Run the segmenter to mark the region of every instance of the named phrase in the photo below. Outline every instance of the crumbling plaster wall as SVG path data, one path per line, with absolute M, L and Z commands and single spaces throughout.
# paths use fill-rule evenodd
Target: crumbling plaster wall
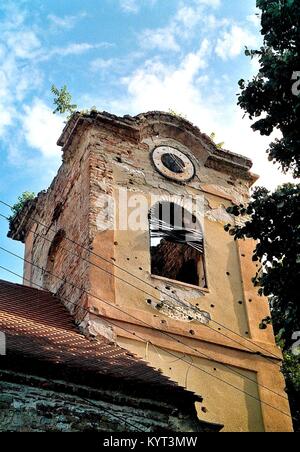
M 90 244 L 89 227 L 90 205 L 89 201 L 90 169 L 88 155 L 88 140 L 86 135 L 78 136 L 69 153 L 69 158 L 64 161 L 49 189 L 39 195 L 36 210 L 27 227 L 27 235 L 25 245 L 25 256 L 36 265 L 25 264 L 25 284 L 29 284 L 28 279 L 31 285 L 38 288 L 45 287 L 59 296 L 79 322 L 86 314 L 79 306 L 85 306 L 87 296 L 83 291 L 89 289 L 89 282 L 88 265 L 89 253 L 83 248 L 89 249 Z M 56 262 L 54 274 L 49 274 L 45 277 L 47 267 L 49 250 L 54 238 L 60 230 L 64 231 L 68 239 L 64 239 L 60 245 L 59 254 L 59 262 Z
M 94 259 L 112 275 L 106 274 L 99 268 L 91 268 L 91 283 L 96 297 L 91 301 L 93 308 L 102 313 L 110 312 L 112 316 L 120 317 L 120 312 L 104 306 L 97 298 L 104 298 L 156 327 L 168 327 L 170 317 L 177 321 L 171 323 L 173 327 L 188 336 L 193 328 L 185 323 L 178 324 L 177 319 L 191 324 L 191 316 L 189 306 L 209 314 L 214 321 L 227 325 L 244 336 L 249 336 L 249 328 L 245 308 L 238 253 L 235 242 L 224 230 L 223 225 L 233 220 L 225 210 L 231 203 L 231 199 L 239 202 L 248 198 L 249 182 L 241 179 L 234 181 L 230 175 L 220 173 L 203 165 L 206 155 L 204 149 L 201 163 L 201 147 L 197 146 L 198 160 L 182 141 L 182 136 L 180 142 L 163 137 L 150 137 L 141 142 L 119 131 L 103 128 L 94 128 L 91 134 L 92 164 L 91 207 L 93 236 L 96 231 L 93 249 L 107 260 Z M 123 205 L 124 200 L 119 201 L 119 189 L 127 191 L 132 207 L 138 206 L 140 196 L 146 197 L 149 209 L 151 205 L 151 196 L 155 195 L 160 200 L 175 200 L 179 204 L 188 207 L 190 198 L 199 197 L 202 210 L 199 217 L 204 230 L 208 291 L 198 289 L 151 277 L 149 236 L 147 210 L 143 214 L 141 221 L 141 230 L 135 231 L 117 229 L 113 232 L 105 230 L 102 225 L 106 195 L 113 196 L 116 203 Z M 180 185 L 165 179 L 155 171 L 150 158 L 151 151 L 159 144 L 169 144 L 190 155 L 197 169 L 197 177 L 186 185 Z M 211 328 L 219 329 L 216 323 L 210 323 Z M 202 191 L 211 188 L 212 194 Z M 182 302 L 186 305 L 186 316 L 184 312 Z M 207 323 L 207 316 L 202 321 Z
M 207 344 L 209 357 L 213 343 L 223 345 L 221 354 L 206 365 L 216 365 L 230 348 L 225 336 L 229 333 L 216 324 L 223 324 L 247 339 L 253 337 L 261 343 L 274 347 L 274 339 L 271 330 L 259 330 L 257 319 L 269 310 L 256 295 L 251 283 L 253 268 L 249 251 L 245 252 L 224 230 L 224 224 L 231 220 L 225 209 L 234 202 L 247 200 L 250 181 L 225 171 L 218 171 L 215 165 L 204 166 L 205 148 L 202 155 L 199 143 L 186 142 L 182 130 L 178 137 L 173 130 L 171 139 L 164 136 L 149 137 L 146 133 L 141 137 L 137 131 L 101 124 L 79 133 L 64 153 L 64 163 L 51 187 L 46 194 L 40 196 L 38 207 L 41 216 L 40 221 L 51 225 L 53 210 L 58 201 L 64 203 L 64 211 L 54 224 L 55 231 L 65 227 L 67 235 L 90 249 L 86 257 L 91 260 L 93 265 L 67 254 L 60 273 L 90 292 L 89 296 L 66 283 L 62 284 L 59 294 L 75 303 L 79 302 L 96 314 L 108 318 L 106 323 L 95 315 L 85 319 L 84 325 L 93 335 L 102 334 L 140 356 L 144 357 L 149 347 L 140 341 L 130 341 L 126 339 L 126 331 L 138 331 L 142 337 L 147 333 L 146 325 L 162 332 L 174 333 L 188 341 L 197 341 L 197 348 Z M 160 199 L 174 201 L 184 206 L 188 197 L 203 196 L 202 210 L 204 214 L 202 220 L 205 236 L 206 267 L 208 282 L 208 291 L 152 277 L 150 273 L 150 246 L 146 210 L 142 216 L 143 229 L 135 231 L 117 230 L 111 224 L 115 213 L 108 205 L 108 199 L 118 200 L 120 187 L 132 197 L 146 196 L 151 208 L 150 197 L 154 194 Z M 197 177 L 187 185 L 178 185 L 162 178 L 154 169 L 149 157 L 152 147 L 166 140 L 169 144 L 178 146 L 193 158 L 197 169 Z M 228 430 L 234 429 L 241 415 L 242 429 L 261 429 L 261 415 L 256 406 L 249 409 L 248 397 L 243 399 L 233 419 L 231 405 L 234 395 L 224 391 L 225 410 L 223 418 L 218 411 L 211 417 L 216 421 L 226 423 Z M 34 245 L 33 259 L 44 267 L 50 243 L 27 234 L 26 256 L 31 256 Z M 250 355 L 249 370 L 251 378 L 257 373 L 259 380 L 273 386 L 270 374 L 279 382 L 277 391 L 281 391 L 282 379 L 277 378 L 277 364 L 265 379 L 262 365 L 257 371 L 253 369 Z M 210 413 L 214 405 L 221 406 L 218 383 L 207 382 Z M 212 320 L 207 327 L 202 323 L 189 318 L 189 309 L 194 307 L 210 315 Z M 160 363 L 152 355 L 147 357 L 151 364 L 162 369 L 167 374 L 172 364 L 161 358 L 164 353 L 159 350 L 158 355 Z M 183 370 L 189 389 L 203 380 L 202 372 L 195 372 L 190 380 L 190 365 Z M 274 423 L 268 414 L 264 414 L 264 422 L 270 424 L 269 429 L 286 426 L 283 416 L 274 416 Z M 37 285 L 43 281 L 42 272 L 27 266 L 26 272 Z M 245 352 L 235 362 L 236 368 L 244 370 Z M 157 332 L 155 338 L 157 347 L 166 342 L 164 336 Z M 175 369 L 171 376 L 178 382 L 181 378 L 181 373 Z M 38 232 L 46 232 L 51 241 L 54 234 L 38 226 Z M 228 381 L 235 381 L 234 372 L 227 371 Z M 245 389 L 248 384 L 246 376 L 238 382 Z M 183 345 L 181 352 L 188 357 L 192 356 Z M 204 392 L 198 385 L 196 390 L 200 395 Z M 77 247 L 76 251 L 82 256 L 83 250 Z M 166 309 L 156 309 L 163 304 Z
M 208 420 L 224 423 L 228 431 L 265 431 L 267 418 L 262 419 L 262 407 L 259 402 L 260 394 L 256 378 L 263 382 L 263 366 L 256 369 L 249 354 L 249 366 L 244 369 L 245 355 L 236 353 L 235 366 L 226 368 L 219 357 L 226 356 L 226 337 L 231 334 L 223 325 L 248 340 L 254 336 L 261 343 L 274 344 L 273 332 L 259 330 L 259 322 L 249 325 L 249 307 L 264 306 L 260 311 L 268 312 L 268 305 L 248 291 L 249 299 L 245 295 L 241 259 L 252 261 L 250 254 L 243 256 L 237 243 L 224 230 L 224 224 L 235 220 L 226 213 L 226 208 L 233 203 L 245 202 L 249 197 L 250 178 L 245 178 L 209 167 L 205 167 L 201 159 L 201 148 L 196 149 L 199 159 L 195 159 L 192 148 L 187 147 L 182 133 L 179 138 L 153 137 L 144 137 L 144 141 L 124 130 L 101 127 L 92 129 L 90 146 L 93 150 L 95 183 L 92 192 L 92 202 L 93 216 L 91 226 L 94 234 L 93 249 L 106 260 L 106 269 L 113 275 L 104 277 L 103 270 L 91 266 L 91 281 L 93 297 L 89 298 L 90 307 L 111 320 L 118 335 L 118 343 L 149 362 L 180 383 L 204 396 L 209 414 Z M 127 192 L 132 208 L 137 207 L 141 196 L 147 198 L 149 209 L 152 195 L 156 195 L 158 200 L 171 200 L 187 208 L 185 204 L 188 198 L 202 197 L 202 215 L 199 219 L 204 230 L 208 289 L 204 290 L 151 276 L 150 259 L 150 248 L 147 209 L 142 213 L 141 230 L 121 230 L 115 227 L 113 232 L 103 226 L 103 200 L 108 192 L 118 206 L 120 189 L 124 189 L 121 204 L 125 202 L 124 193 Z M 177 147 L 192 157 L 198 174 L 194 180 L 185 185 L 180 185 L 165 179 L 155 171 L 150 159 L 151 150 L 158 144 L 169 144 Z M 174 343 L 171 356 L 158 345 L 168 345 L 164 333 L 177 334 L 180 341 L 187 341 L 188 346 L 205 348 L 207 357 L 212 354 L 211 343 L 220 344 L 222 350 L 212 361 L 194 357 L 184 345 L 178 347 L 188 363 L 174 359 Z M 211 319 L 206 327 L 204 322 L 190 315 L 193 308 L 200 312 L 208 313 Z M 284 417 L 276 416 L 270 428 L 278 429 L 287 424 Z M 209 376 L 211 369 L 230 384 L 221 384 Z M 156 342 L 154 348 L 147 340 L 147 333 Z M 161 332 L 151 334 L 146 330 L 149 326 Z M 100 298 L 108 299 L 113 306 L 101 303 Z M 282 379 L 278 374 L 279 387 L 278 392 L 282 391 Z M 204 372 L 193 367 L 188 360 L 196 363 Z M 104 261 L 95 257 L 96 262 L 103 267 Z M 105 182 L 101 178 L 101 172 L 105 168 Z M 269 374 L 279 370 L 276 364 Z M 131 340 L 133 330 L 138 340 Z M 235 335 L 233 345 L 240 340 Z M 249 390 L 253 397 L 244 394 Z M 240 390 L 235 389 L 229 385 L 236 385 Z M 153 347 L 153 353 L 148 352 Z

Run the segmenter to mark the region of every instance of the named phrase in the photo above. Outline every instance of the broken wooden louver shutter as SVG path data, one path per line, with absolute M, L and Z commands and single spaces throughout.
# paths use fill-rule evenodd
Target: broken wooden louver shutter
M 198 251 L 202 254 L 204 253 L 203 236 L 202 229 L 198 220 L 192 214 L 182 207 L 173 203 L 162 202 L 156 204 L 150 211 L 149 215 L 151 238 L 159 239 L 181 244 L 187 244 Z

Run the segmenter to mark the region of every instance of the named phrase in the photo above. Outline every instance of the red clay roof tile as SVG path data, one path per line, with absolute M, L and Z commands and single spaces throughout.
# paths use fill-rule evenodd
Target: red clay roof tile
M 22 356 L 22 359 L 34 360 L 70 368 L 75 370 L 83 375 L 86 373 L 93 374 L 98 377 L 106 376 L 125 382 L 150 386 L 155 385 L 157 390 L 167 393 L 171 393 L 175 396 L 181 396 L 197 399 L 195 395 L 185 390 L 135 356 L 104 338 L 94 341 L 88 339 L 80 333 L 71 316 L 61 302 L 50 293 L 21 285 L 0 281 L 0 330 L 7 335 L 7 354 Z

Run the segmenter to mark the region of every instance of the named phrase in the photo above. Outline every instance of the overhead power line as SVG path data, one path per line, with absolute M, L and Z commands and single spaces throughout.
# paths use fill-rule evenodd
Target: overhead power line
M 9 251 L 2 247 L 0 249 L 4 251 L 34 266 L 60 280 L 85 293 L 125 314 L 128 315 L 125 311 L 102 298 L 92 294 L 88 291 L 84 290 L 66 279 L 53 274 L 53 273 L 46 271 L 35 264 Z M 283 411 L 243 390 L 215 375 L 210 373 L 182 358 L 179 358 L 184 362 L 216 379 L 254 399 L 261 403 L 266 405 L 280 412 L 290 418 L 290 414 L 286 413 Z M 168 333 L 155 329 L 159 333 L 188 348 L 199 354 L 199 356 L 214 361 L 211 357 L 191 347 Z M 271 392 L 287 401 L 287 398 L 267 387 L 236 371 L 230 366 L 220 363 L 224 367 L 236 373 L 263 388 Z M 143 342 L 150 343 L 155 347 L 155 344 L 139 335 L 135 332 L 122 327 L 110 320 L 111 324 L 143 340 Z M 102 316 L 82 307 L 79 307 L 88 314 L 92 314 L 102 319 Z M 134 319 L 145 324 L 147 327 L 154 328 L 146 322 L 131 315 L 129 316 Z M 166 352 L 172 356 L 177 358 L 179 357 L 166 348 Z M 5 268 L 0 266 L 3 269 L 21 278 L 23 277 Z M 77 307 L 77 305 L 69 300 L 65 299 L 68 303 Z M 37 287 L 44 289 L 43 286 L 36 284 Z
M 106 258 L 99 254 L 92 251 L 65 235 L 64 238 L 71 243 L 79 247 L 93 256 L 97 257 L 107 263 L 115 267 L 149 287 L 164 295 L 180 304 L 186 308 L 186 304 L 179 299 L 151 284 L 118 265 L 112 260 Z M 93 266 L 123 282 L 133 288 L 140 291 L 161 303 L 162 302 L 161 298 L 159 298 L 139 287 L 119 276 L 114 274 L 108 270 L 72 251 L 65 248 L 63 250 L 79 258 Z M 226 335 L 219 330 L 215 330 L 208 325 L 210 329 L 235 343 L 253 353 L 259 354 L 258 352 L 249 347 Z M 211 318 L 211 322 L 239 337 L 253 346 L 252 341 Z M 258 344 L 255 344 L 255 347 L 272 356 L 278 361 L 279 357 Z M 48 230 L 47 232 L 51 231 L 55 234 L 57 231 L 39 221 L 38 219 L 30 219 Z M 40 234 L 32 230 L 31 232 L 36 235 L 51 243 L 51 240 L 47 238 L 45 234 Z M 175 306 L 169 305 L 167 300 L 163 300 L 166 305 L 181 313 Z M 196 314 L 203 314 L 197 307 L 193 306 L 192 309 Z M 8 207 L 12 208 L 12 206 L 0 199 L 0 203 Z M 2 214 L 0 214 L 1 217 L 9 221 L 9 217 Z M 273 361 L 267 356 L 263 357 L 273 363 Z M 198 319 L 192 319 L 196 321 Z

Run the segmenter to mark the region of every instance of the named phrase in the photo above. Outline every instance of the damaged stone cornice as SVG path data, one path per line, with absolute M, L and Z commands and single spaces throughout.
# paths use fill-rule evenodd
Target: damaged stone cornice
M 142 143 L 149 134 L 158 134 L 160 138 L 167 140 L 172 138 L 167 134 L 178 130 L 178 135 L 185 143 L 187 148 L 190 144 L 196 159 L 201 157 L 199 149 L 203 149 L 201 165 L 233 176 L 248 181 L 250 186 L 257 181 L 258 177 L 250 172 L 252 165 L 251 160 L 241 155 L 218 148 L 210 137 L 201 132 L 199 128 L 184 118 L 168 113 L 157 111 L 146 112 L 135 116 L 126 115 L 122 117 L 106 112 L 99 112 L 94 110 L 89 113 L 75 113 L 66 124 L 57 144 L 63 148 L 63 161 L 67 162 L 78 143 L 82 135 L 90 126 L 106 128 L 122 134 L 122 139 L 134 140 L 138 143 Z M 40 193 L 36 199 L 27 203 L 11 222 L 8 237 L 24 242 L 30 218 L 40 202 Z M 51 185 L 50 190 L 54 183 L 55 178 Z
M 10 220 L 9 227 L 9 231 L 7 235 L 8 237 L 18 241 L 25 242 L 26 233 L 26 229 L 29 222 L 31 218 L 35 211 L 38 199 L 38 196 L 34 199 L 26 202 L 21 210 Z
M 228 173 L 232 167 L 232 172 L 254 182 L 257 180 L 257 176 L 249 172 L 253 164 L 249 158 L 223 149 L 219 149 L 209 136 L 201 132 L 199 128 L 184 118 L 166 112 L 154 111 L 144 113 L 134 116 L 126 115 L 122 117 L 106 112 L 93 111 L 90 113 L 75 113 L 66 125 L 57 143 L 65 151 L 70 144 L 75 133 L 79 127 L 91 125 L 98 125 L 107 126 L 125 131 L 128 137 L 141 141 L 143 130 L 148 126 L 152 126 L 155 132 L 155 124 L 163 124 L 177 128 L 186 134 L 201 142 L 202 145 L 209 154 L 206 166 L 218 169 L 222 166 Z
M 252 162 L 244 157 L 232 153 L 228 151 L 223 151 L 223 155 L 210 155 L 207 160 L 205 166 L 211 169 L 235 176 L 235 177 L 243 179 L 248 181 L 253 185 L 260 177 L 249 170 L 252 168 Z
M 128 115 L 123 117 L 119 117 L 115 115 L 105 112 L 101 112 L 93 111 L 90 113 L 82 113 L 78 112 L 73 115 L 64 128 L 62 133 L 57 142 L 57 145 L 62 147 L 64 151 L 71 143 L 74 135 L 78 128 L 84 126 L 101 124 L 104 125 L 108 125 L 111 127 L 123 128 L 124 130 L 129 129 L 135 133 L 137 139 L 138 135 L 139 129 L 136 125 L 134 118 Z

